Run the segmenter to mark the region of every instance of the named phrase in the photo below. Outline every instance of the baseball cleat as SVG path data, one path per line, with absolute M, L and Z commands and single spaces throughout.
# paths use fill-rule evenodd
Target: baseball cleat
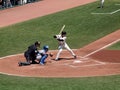
M 44 63 L 40 62 L 40 65 L 44 65 Z
M 74 58 L 75 59 L 78 57 L 75 55 Z
M 17 63 L 19 64 L 17 65 L 22 66 L 22 63 L 20 62 Z

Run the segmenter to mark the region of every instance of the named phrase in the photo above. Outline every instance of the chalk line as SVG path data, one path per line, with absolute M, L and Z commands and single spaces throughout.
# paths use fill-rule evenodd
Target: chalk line
M 88 54 L 82 57 L 85 58 L 97 52 L 110 46 L 118 42 L 119 40 L 120 42 L 120 39 L 118 39 L 116 40 L 111 43 L 109 43 L 109 44 L 102 47 Z
M 114 14 L 120 11 L 120 9 L 118 9 L 114 11 L 109 13 L 90 13 L 93 14 L 100 15 L 98 14 L 102 15 L 109 14 Z

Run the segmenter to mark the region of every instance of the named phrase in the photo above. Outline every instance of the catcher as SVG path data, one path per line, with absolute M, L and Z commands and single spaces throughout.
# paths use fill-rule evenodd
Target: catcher
M 75 53 L 70 49 L 70 48 L 67 44 L 65 40 L 66 40 L 67 37 L 66 36 L 67 33 L 64 31 L 62 31 L 60 35 L 58 35 L 52 36 L 57 39 L 59 43 L 59 47 L 58 48 L 59 50 L 55 59 L 55 60 L 59 60 L 60 53 L 62 52 L 63 48 L 67 49 L 72 55 L 75 59 L 76 57 Z
M 46 45 L 42 47 L 44 48 L 38 52 L 40 53 L 38 53 L 36 59 L 39 60 L 39 64 L 41 65 L 45 65 L 45 61 L 49 54 L 51 58 L 53 55 L 52 53 L 48 54 L 49 47 L 50 46 Z

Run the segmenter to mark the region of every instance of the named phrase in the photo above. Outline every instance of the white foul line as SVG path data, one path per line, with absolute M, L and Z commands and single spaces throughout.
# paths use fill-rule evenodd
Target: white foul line
M 105 14 L 112 14 L 110 13 L 90 13 L 93 14 L 102 14 L 100 15 Z
M 120 4 L 114 4 L 116 5 L 120 5 Z
M 113 12 L 107 13 L 90 13 L 93 14 L 112 14 L 116 13 L 120 11 L 120 9 L 114 11 Z
M 117 10 L 112 12 L 110 13 L 113 14 L 120 11 L 120 9 Z
M 120 39 L 118 39 L 109 44 L 104 46 L 103 47 L 92 52 L 82 57 L 85 58 L 99 51 L 112 45 L 118 42 L 119 40 L 120 42 Z

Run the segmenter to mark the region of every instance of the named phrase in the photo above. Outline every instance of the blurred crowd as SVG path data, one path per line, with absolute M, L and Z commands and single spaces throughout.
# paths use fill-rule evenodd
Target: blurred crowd
M 0 0 L 0 9 L 3 9 L 13 7 L 19 5 L 23 5 L 29 3 L 31 3 L 39 0 Z

